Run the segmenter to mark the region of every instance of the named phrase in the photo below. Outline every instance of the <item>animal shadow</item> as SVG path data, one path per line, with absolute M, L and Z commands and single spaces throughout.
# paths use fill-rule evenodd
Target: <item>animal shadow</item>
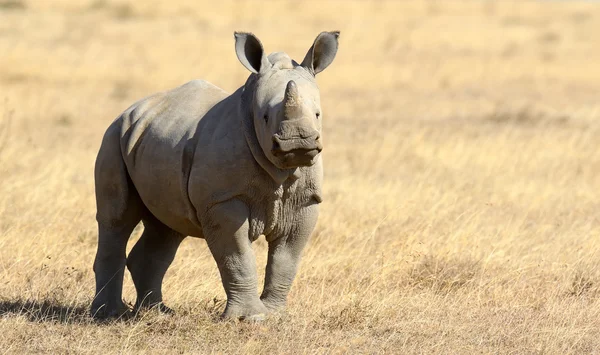
M 9 315 L 23 315 L 30 321 L 40 323 L 45 322 L 68 323 L 75 323 L 90 322 L 89 312 L 87 308 L 82 306 L 75 306 L 65 305 L 53 300 L 43 300 L 39 301 L 31 300 L 0 300 L 0 317 L 5 317 Z

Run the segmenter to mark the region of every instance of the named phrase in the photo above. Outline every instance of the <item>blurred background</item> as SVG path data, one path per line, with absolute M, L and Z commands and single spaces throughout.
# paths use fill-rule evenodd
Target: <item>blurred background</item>
M 600 131 L 600 4 L 594 1 L 426 0 L 387 1 L 115 0 L 0 0 L 0 333 L 0 348 L 18 352 L 176 351 L 185 352 L 441 352 L 529 352 L 572 353 L 591 352 L 599 348 L 600 272 L 598 265 L 600 246 L 600 155 L 597 144 Z M 216 268 L 203 240 L 186 239 L 165 281 L 165 299 L 180 315 L 169 319 L 148 314 L 144 322 L 97 327 L 85 316 L 94 287 L 92 268 L 96 239 L 93 165 L 105 129 L 125 108 L 142 97 L 177 86 L 193 79 L 204 79 L 233 93 L 250 75 L 235 57 L 233 31 L 251 31 L 260 38 L 267 52 L 284 51 L 300 62 L 318 33 L 325 30 L 341 30 L 339 53 L 331 66 L 317 77 L 324 113 L 325 198 L 319 223 L 307 248 L 290 300 L 288 316 L 259 326 L 215 324 L 225 298 Z M 266 261 L 266 243 L 261 239 L 254 244 L 261 269 Z M 131 279 L 126 279 L 125 300 L 135 302 Z

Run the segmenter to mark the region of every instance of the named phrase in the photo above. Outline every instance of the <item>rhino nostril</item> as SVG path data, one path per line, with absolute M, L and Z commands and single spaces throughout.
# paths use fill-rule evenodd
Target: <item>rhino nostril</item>
M 273 140 L 273 143 L 272 150 L 276 151 L 280 151 L 281 149 L 279 142 L 278 142 L 275 140 Z

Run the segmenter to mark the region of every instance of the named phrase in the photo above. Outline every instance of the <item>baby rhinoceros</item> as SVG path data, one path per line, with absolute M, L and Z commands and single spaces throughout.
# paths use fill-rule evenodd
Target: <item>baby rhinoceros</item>
M 204 238 L 217 264 L 227 297 L 223 318 L 258 320 L 283 307 L 295 275 L 301 253 L 317 221 L 318 205 L 322 200 L 322 111 L 315 76 L 331 64 L 337 52 L 339 32 L 323 32 L 318 35 L 300 65 L 284 53 L 265 54 L 258 38 L 249 33 L 235 33 L 235 48 L 238 59 L 252 73 L 242 87 L 230 95 L 207 81 L 195 80 L 174 89 L 145 98 L 132 105 L 111 124 L 104 135 L 95 166 L 95 183 L 99 232 L 97 254 L 93 265 L 96 281 L 96 293 L 90 312 L 96 318 L 120 317 L 131 312 L 121 299 L 125 265 L 129 269 L 137 292 L 136 310 L 155 306 L 166 314 L 173 311 L 162 303 L 162 280 L 185 236 Z M 263 291 L 259 297 L 255 257 L 250 244 L 263 234 L 268 242 L 268 259 Z M 126 245 L 133 230 L 141 220 L 144 226 L 143 235 L 126 257 Z

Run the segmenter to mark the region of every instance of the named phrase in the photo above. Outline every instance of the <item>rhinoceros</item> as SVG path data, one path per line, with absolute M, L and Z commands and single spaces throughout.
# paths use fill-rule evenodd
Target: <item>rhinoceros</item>
M 132 312 L 121 300 L 125 266 L 130 270 L 137 294 L 134 310 L 155 307 L 166 314 L 174 312 L 163 303 L 162 282 L 181 242 L 188 236 L 205 239 L 219 270 L 227 301 L 222 317 L 226 319 L 262 320 L 270 313 L 285 308 L 288 293 L 296 274 L 301 253 L 316 224 L 319 204 L 322 200 L 322 111 L 315 76 L 331 64 L 337 52 L 339 31 L 319 33 L 300 65 L 283 52 L 266 55 L 258 38 L 251 33 L 235 32 L 235 52 L 241 64 L 251 72 L 245 84 L 231 94 L 206 81 L 195 80 L 168 91 L 155 94 L 136 102 L 111 123 L 104 135 L 95 164 L 95 187 L 99 233 L 97 253 L 93 265 L 96 283 L 96 291 L 90 313 L 97 318 L 119 317 Z M 268 244 L 268 259 L 263 290 L 259 297 L 255 256 L 251 244 L 263 234 Z M 144 224 L 143 234 L 126 257 L 126 245 L 133 230 L 140 221 Z

